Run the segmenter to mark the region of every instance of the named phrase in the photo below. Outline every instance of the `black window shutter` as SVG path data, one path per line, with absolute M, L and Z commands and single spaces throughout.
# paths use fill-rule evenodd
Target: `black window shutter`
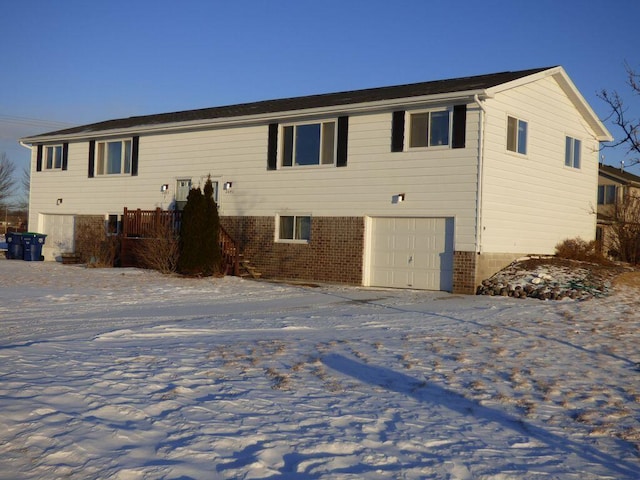
M 347 156 L 349 116 L 343 116 L 338 118 L 337 150 L 336 167 L 343 167 L 347 165 Z
M 131 176 L 138 176 L 138 164 L 139 142 L 139 136 L 135 136 L 132 138 L 131 165 Z
M 464 148 L 466 140 L 466 117 L 467 105 L 455 105 L 453 109 L 452 143 L 452 148 Z
M 394 111 L 392 118 L 392 128 L 391 151 L 394 152 L 402 152 L 404 148 L 404 140 L 405 118 L 405 111 Z
M 36 166 L 36 171 L 42 171 L 42 165 L 43 149 L 43 145 L 38 145 L 37 147 Z
M 267 164 L 267 170 L 277 170 L 277 153 L 278 131 L 278 123 L 273 123 L 269 124 L 268 131 L 268 141 Z
M 68 152 L 69 144 L 67 143 L 63 143 L 62 158 L 62 170 L 67 170 L 68 164 Z
M 89 179 L 94 177 L 94 173 L 95 161 L 94 163 L 95 155 L 95 140 L 91 140 L 89 143 L 88 167 L 88 175 Z

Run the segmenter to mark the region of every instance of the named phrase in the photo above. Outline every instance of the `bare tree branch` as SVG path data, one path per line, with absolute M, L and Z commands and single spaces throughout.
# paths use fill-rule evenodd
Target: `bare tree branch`
M 605 121 L 610 121 L 622 131 L 622 135 L 619 140 L 605 146 L 605 148 L 611 148 L 625 145 L 627 148 L 627 154 L 632 156 L 630 165 L 632 165 L 640 163 L 640 120 L 636 118 L 629 118 L 625 115 L 628 113 L 628 108 L 617 91 L 609 91 L 603 88 L 597 95 L 602 100 L 609 105 L 611 111 Z M 640 74 L 635 71 L 629 64 L 625 64 L 625 69 L 627 73 L 627 84 L 630 88 L 633 95 L 640 95 Z
M 5 204 L 15 191 L 15 183 L 13 175 L 15 167 L 5 152 L 0 152 L 0 204 Z

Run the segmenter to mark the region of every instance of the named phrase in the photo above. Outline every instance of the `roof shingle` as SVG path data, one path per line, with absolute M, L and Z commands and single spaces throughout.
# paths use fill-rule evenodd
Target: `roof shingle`
M 111 120 L 64 129 L 30 137 L 35 140 L 42 137 L 83 134 L 155 125 L 203 120 L 238 117 L 332 106 L 337 106 L 438 94 L 486 89 L 540 72 L 552 67 L 539 68 L 512 72 L 511 71 L 482 75 L 393 86 L 280 99 L 269 100 L 225 106 L 158 114 L 131 117 Z

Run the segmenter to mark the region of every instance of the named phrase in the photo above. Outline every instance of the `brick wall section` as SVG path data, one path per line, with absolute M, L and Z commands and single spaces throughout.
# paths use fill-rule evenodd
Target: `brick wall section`
M 475 283 L 476 271 L 476 252 L 454 251 L 453 266 L 453 293 L 458 294 L 475 294 L 477 286 Z
M 220 217 L 221 224 L 238 243 L 242 253 L 261 274 L 265 278 L 301 280 L 362 285 L 364 235 L 364 219 L 360 217 L 311 217 L 311 242 L 303 244 L 275 242 L 275 217 Z

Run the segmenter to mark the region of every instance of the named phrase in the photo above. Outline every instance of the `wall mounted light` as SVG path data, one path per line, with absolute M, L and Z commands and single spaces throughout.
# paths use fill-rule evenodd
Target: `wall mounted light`
M 62 198 L 58 198 L 56 201 L 56 205 L 59 205 L 63 203 L 63 199 Z
M 166 193 L 168 191 L 169 187 L 169 185 L 168 184 L 164 184 L 162 185 L 161 186 L 160 190 L 162 193 Z
M 400 193 L 402 194 L 393 195 L 392 198 L 392 203 L 395 204 L 400 203 L 405 201 L 405 197 L 406 197 L 405 193 Z
M 232 182 L 228 182 L 230 181 L 224 183 L 223 188 L 226 191 L 230 191 L 232 187 Z

